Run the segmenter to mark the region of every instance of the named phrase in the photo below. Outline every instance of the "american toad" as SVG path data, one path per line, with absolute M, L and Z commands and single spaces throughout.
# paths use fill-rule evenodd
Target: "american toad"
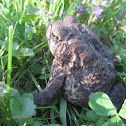
M 112 56 L 105 45 L 102 44 L 97 36 L 84 24 L 78 23 L 76 17 L 72 15 L 69 15 L 64 18 L 64 20 L 60 20 L 54 21 L 48 24 L 46 34 L 49 46 L 52 53 L 54 57 L 54 59 L 51 70 L 51 76 L 49 80 L 48 85 L 42 92 L 37 93 L 34 97 L 34 101 L 37 106 L 43 106 L 47 105 L 53 100 L 56 98 L 61 88 L 63 93 L 63 94 L 66 99 L 73 104 L 81 106 L 88 103 L 89 99 L 93 93 L 98 92 L 104 92 L 108 94 L 112 101 L 116 106 L 118 108 L 120 108 L 125 98 L 125 92 L 124 88 L 122 84 L 115 84 L 116 78 L 116 73 Z

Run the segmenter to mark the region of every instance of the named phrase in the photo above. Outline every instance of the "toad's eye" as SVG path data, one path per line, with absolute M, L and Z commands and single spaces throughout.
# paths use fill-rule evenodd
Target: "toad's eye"
M 52 32 L 52 35 L 55 40 L 59 40 L 59 37 Z

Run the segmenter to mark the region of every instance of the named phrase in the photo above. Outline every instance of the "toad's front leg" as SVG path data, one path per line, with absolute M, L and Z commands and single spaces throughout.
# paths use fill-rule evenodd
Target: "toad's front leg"
M 34 95 L 34 103 L 38 106 L 44 106 L 49 105 L 51 101 L 55 100 L 63 84 L 66 77 L 66 74 L 64 70 L 58 70 L 56 73 L 51 76 L 49 80 L 48 85 L 44 90 Z

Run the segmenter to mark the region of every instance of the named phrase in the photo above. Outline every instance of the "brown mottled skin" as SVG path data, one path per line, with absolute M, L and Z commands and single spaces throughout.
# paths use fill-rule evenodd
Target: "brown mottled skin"
M 54 21 L 49 24 L 48 25 L 46 34 L 49 46 L 52 53 L 54 57 L 54 59 L 51 70 L 51 76 L 49 80 L 48 85 L 42 92 L 37 93 L 34 97 L 34 101 L 37 106 L 43 106 L 47 105 L 56 98 L 61 88 L 63 93 L 63 94 L 66 99 L 73 104 L 75 104 L 81 106 L 88 103 L 89 99 L 93 93 L 98 92 L 98 91 L 107 93 L 117 108 L 120 108 L 125 98 L 125 92 L 124 88 L 122 84 L 115 84 L 116 78 L 116 73 L 112 56 L 111 55 L 105 45 L 102 44 L 97 36 L 84 24 L 78 23 L 76 17 L 72 15 L 69 15 L 64 18 L 64 20 L 60 20 Z

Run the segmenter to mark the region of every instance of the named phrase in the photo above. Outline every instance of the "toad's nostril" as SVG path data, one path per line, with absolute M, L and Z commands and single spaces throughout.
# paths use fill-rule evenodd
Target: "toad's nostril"
M 97 51 L 101 50 L 100 49 L 100 45 L 97 43 L 95 43 L 94 46 Z

